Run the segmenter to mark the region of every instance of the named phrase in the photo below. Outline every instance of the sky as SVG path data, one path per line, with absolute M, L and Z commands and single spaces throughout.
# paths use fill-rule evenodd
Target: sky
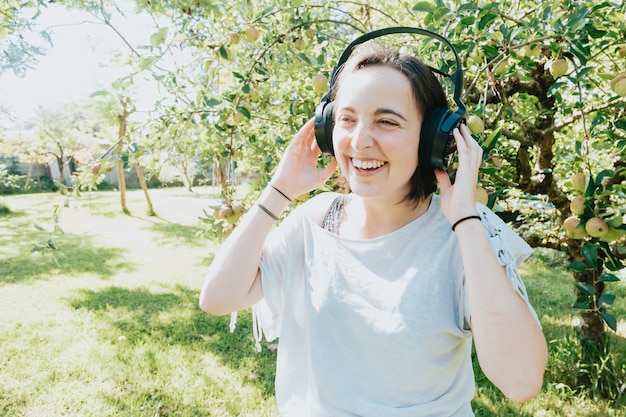
M 42 28 L 50 28 L 53 45 L 48 47 L 46 55 L 41 57 L 36 68 L 27 72 L 24 77 L 17 77 L 10 70 L 0 77 L 0 105 L 8 107 L 12 115 L 23 121 L 33 117 L 39 107 L 51 107 L 87 96 L 93 92 L 110 85 L 112 81 L 125 73 L 111 63 L 112 55 L 111 51 L 120 50 L 125 53 L 129 52 L 128 48 L 109 26 L 98 23 L 97 19 L 85 12 L 68 11 L 52 3 L 42 14 L 37 21 Z M 155 31 L 155 25 L 148 16 L 140 16 L 130 13 L 125 17 L 114 15 L 111 22 L 127 39 L 131 45 L 149 44 L 149 35 Z

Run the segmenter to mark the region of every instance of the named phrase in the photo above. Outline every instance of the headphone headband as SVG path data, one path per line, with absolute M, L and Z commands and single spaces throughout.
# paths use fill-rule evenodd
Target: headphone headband
M 430 70 L 438 74 L 451 78 L 452 82 L 454 86 L 453 99 L 458 108 L 457 113 L 465 115 L 466 109 L 460 98 L 463 84 L 463 74 L 460 57 L 451 43 L 444 37 L 434 32 L 425 29 L 413 27 L 399 26 L 379 29 L 362 35 L 353 40 L 344 50 L 341 55 L 331 74 L 330 87 L 334 86 L 338 72 L 348 59 L 356 47 L 361 44 L 373 39 L 391 34 L 410 33 L 422 35 L 434 38 L 446 44 L 453 53 L 455 58 L 456 69 L 454 73 L 448 74 L 438 69 L 429 66 Z M 322 98 L 322 102 L 328 101 L 328 95 L 332 91 L 332 87 L 328 94 Z

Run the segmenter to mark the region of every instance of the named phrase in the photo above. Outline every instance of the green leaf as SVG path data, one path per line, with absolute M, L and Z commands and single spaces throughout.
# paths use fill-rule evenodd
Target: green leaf
M 620 280 L 616 275 L 608 273 L 605 273 L 600 275 L 599 280 L 602 282 L 619 282 Z
M 607 177 L 612 179 L 615 175 L 614 171 L 607 169 L 602 171 L 596 176 L 596 178 L 595 182 L 597 187 L 601 187 L 602 185 L 602 180 Z
M 602 308 L 606 308 L 612 305 L 615 300 L 616 296 L 612 294 L 604 294 L 599 298 L 598 303 L 601 309 Z
M 547 93 L 548 96 L 552 96 L 555 92 L 557 92 L 563 88 L 563 86 L 567 85 L 567 83 L 565 82 L 557 82 L 550 86 Z
M 598 269 L 598 265 L 597 261 L 598 257 L 598 245 L 594 243 L 586 243 L 582 249 L 582 253 L 586 261 L 594 270 Z
M 222 103 L 222 100 L 216 97 L 212 96 L 208 96 L 204 95 L 202 101 L 205 106 L 212 107 L 216 106 Z
M 502 130 L 502 127 L 499 127 L 493 131 L 488 137 L 482 145 L 484 151 L 488 152 L 490 150 L 494 148 L 496 144 L 498 139 L 500 138 Z
M 435 10 L 435 6 L 430 2 L 424 1 L 416 3 L 413 7 L 412 10 L 418 12 L 424 12 L 431 13 Z
M 568 267 L 571 269 L 578 272 L 582 272 L 586 270 L 587 269 L 587 265 L 585 263 L 581 262 L 573 262 L 568 265 Z
M 39 244 L 34 244 L 32 250 L 30 251 L 35 252 L 39 252 L 44 251 L 48 248 L 46 246 Z
M 624 268 L 624 264 L 613 254 L 609 245 L 608 242 L 601 241 L 599 244 L 606 256 L 606 259 L 604 265 L 611 271 L 616 271 L 620 270 Z
M 229 59 L 229 55 L 228 51 L 226 47 L 222 45 L 219 49 L 219 53 L 222 58 L 227 60 Z
M 251 114 L 248 108 L 240 106 L 238 106 L 237 109 L 237 111 L 241 112 L 247 119 L 250 119 L 251 118 Z
M 474 11 L 478 9 L 478 7 L 474 4 L 470 3 L 466 3 L 461 5 L 460 5 L 457 11 L 457 13 L 463 12 L 466 11 Z
M 601 312 L 600 314 L 602 318 L 611 329 L 616 332 L 617 330 L 617 322 L 616 318 L 612 315 L 606 312 Z
M 494 13 L 487 13 L 487 14 L 483 16 L 480 20 L 478 24 L 478 28 L 479 30 L 483 30 L 490 23 L 498 17 L 498 15 Z
M 485 45 L 481 47 L 481 48 L 486 56 L 487 56 L 487 58 L 491 60 L 499 54 L 499 50 L 497 48 L 490 45 Z
M 141 58 L 139 64 L 139 71 L 143 71 L 151 66 L 158 58 L 157 56 L 150 56 L 145 58 Z
M 579 296 L 576 301 L 572 307 L 577 309 L 586 310 L 587 310 L 591 309 L 590 304 L 590 298 L 589 296 L 583 295 L 584 296 Z
M 597 187 L 595 181 L 588 181 L 586 190 L 585 191 L 585 195 L 586 197 L 590 197 L 593 196 Z
M 470 26 L 474 24 L 475 22 L 475 17 L 473 16 L 464 16 L 460 21 L 461 24 L 466 26 Z
M 94 97 L 108 95 L 108 96 L 112 95 L 109 91 L 103 90 L 99 90 L 92 93 L 91 93 L 89 97 L 92 98 Z
M 592 296 L 595 295 L 595 290 L 593 286 L 588 283 L 584 282 L 576 282 L 575 285 L 578 290 L 583 294 L 588 296 Z
M 150 37 L 150 43 L 153 48 L 158 48 L 165 40 L 167 36 L 168 30 L 167 26 L 163 28 L 159 29 L 157 32 L 153 33 Z

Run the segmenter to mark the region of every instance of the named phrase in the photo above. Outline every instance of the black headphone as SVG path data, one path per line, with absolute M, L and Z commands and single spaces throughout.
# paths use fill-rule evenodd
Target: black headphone
M 424 29 L 411 27 L 390 27 L 370 32 L 360 36 L 350 43 L 341 55 L 331 75 L 329 92 L 322 99 L 316 109 L 314 123 L 315 137 L 321 151 L 326 154 L 334 155 L 332 133 L 334 124 L 333 117 L 333 103 L 329 96 L 333 90 L 338 72 L 346 62 L 356 46 L 372 39 L 390 34 L 405 33 L 419 34 L 437 39 L 447 45 L 452 51 L 456 60 L 456 71 L 452 74 L 448 74 L 435 68 L 429 67 L 435 73 L 451 78 L 454 88 L 453 98 L 458 108 L 453 112 L 446 108 L 435 108 L 426 115 L 422 123 L 419 148 L 419 163 L 423 169 L 446 169 L 449 163 L 450 149 L 453 142 L 452 132 L 464 119 L 466 109 L 460 99 L 463 83 L 463 75 L 460 59 L 455 49 L 447 39 L 433 32 Z

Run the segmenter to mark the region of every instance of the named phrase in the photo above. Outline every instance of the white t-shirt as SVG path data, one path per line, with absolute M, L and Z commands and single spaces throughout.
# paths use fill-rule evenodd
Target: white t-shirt
M 470 403 L 474 395 L 474 378 L 471 360 L 471 336 L 462 262 L 458 242 L 440 208 L 438 196 L 434 195 L 427 213 L 398 230 L 374 239 L 350 239 L 330 233 L 316 224 L 298 208 L 268 237 L 260 265 L 265 298 L 252 308 L 254 316 L 268 341 L 280 337 L 277 361 L 276 394 L 280 415 L 299 417 L 383 416 L 388 417 L 473 416 Z M 477 205 L 495 253 L 499 253 L 514 287 L 528 303 L 524 287 L 517 272 L 517 265 L 531 253 L 531 248 L 486 207 Z

